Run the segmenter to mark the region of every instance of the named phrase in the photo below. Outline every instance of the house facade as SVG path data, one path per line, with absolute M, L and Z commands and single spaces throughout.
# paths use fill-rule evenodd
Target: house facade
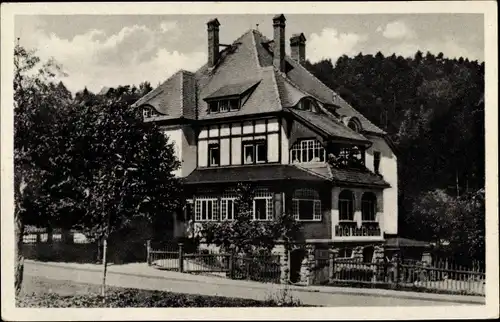
M 284 212 L 290 212 L 302 223 L 305 243 L 339 248 L 339 256 L 349 257 L 364 247 L 383 244 L 387 237 L 397 235 L 398 220 L 397 179 L 397 159 L 393 147 L 386 134 L 305 69 L 302 65 L 306 58 L 306 39 L 303 34 L 293 35 L 289 40 L 291 55 L 285 55 L 286 37 L 286 18 L 278 14 L 272 21 L 274 33 L 271 40 L 256 30 L 249 30 L 231 44 L 220 44 L 219 39 L 220 22 L 215 18 L 207 23 L 208 62 L 195 72 L 180 70 L 133 105 L 142 108 L 145 122 L 157 122 L 173 143 L 182 166 L 175 173 L 182 178 L 192 198 L 188 202 L 191 206 L 187 216 L 197 224 L 208 221 L 231 220 L 234 216 L 234 189 L 239 182 L 252 183 L 256 188 L 253 204 L 254 220 L 272 220 Z

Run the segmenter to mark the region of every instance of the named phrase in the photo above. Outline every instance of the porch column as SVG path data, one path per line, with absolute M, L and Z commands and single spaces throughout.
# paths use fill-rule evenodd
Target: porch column
M 332 239 L 335 235 L 335 227 L 338 225 L 339 221 L 339 215 L 338 204 L 340 189 L 337 187 L 332 187 L 331 192 L 331 223 L 332 235 L 331 233 Z
M 361 211 L 362 205 L 361 207 L 362 202 L 361 202 L 363 191 L 355 190 L 354 189 L 355 201 L 355 205 L 354 220 L 357 224 L 357 227 L 360 228 L 362 224 L 362 215 Z
M 283 193 L 279 191 L 275 191 L 277 192 L 274 192 L 274 211 L 275 219 L 279 218 L 279 216 L 282 216 L 284 212 L 284 207 Z
M 383 192 L 382 190 L 376 192 L 377 207 L 376 208 L 376 220 L 379 224 L 380 231 L 382 236 L 385 230 L 384 223 L 385 218 L 384 213 L 383 200 L 384 200 L 383 196 Z

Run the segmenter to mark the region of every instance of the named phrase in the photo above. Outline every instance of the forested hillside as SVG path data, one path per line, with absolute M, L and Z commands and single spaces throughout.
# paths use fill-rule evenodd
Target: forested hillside
M 385 58 L 380 52 L 375 55 L 367 55 L 359 54 L 354 57 L 341 56 L 336 62 L 325 60 L 312 64 L 306 61 L 306 67 L 315 75 L 373 122 L 387 132 L 396 145 L 399 164 L 400 212 L 400 233 L 409 236 L 427 238 L 415 228 L 410 214 L 421 201 L 422 196 L 437 189 L 455 198 L 484 188 L 485 169 L 484 162 L 484 64 L 466 59 L 452 59 L 444 58 L 442 52 L 436 56 L 429 52 L 425 55 L 419 50 L 412 59 L 394 55 Z

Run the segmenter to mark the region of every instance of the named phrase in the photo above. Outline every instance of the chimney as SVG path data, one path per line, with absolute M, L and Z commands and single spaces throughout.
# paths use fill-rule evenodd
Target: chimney
M 294 34 L 290 39 L 291 55 L 292 59 L 302 65 L 305 61 L 305 45 L 306 39 L 303 33 L 299 33 L 301 34 Z
M 274 67 L 282 72 L 285 72 L 285 22 L 286 20 L 284 14 L 280 14 L 273 17 L 274 39 L 273 37 L 274 43 L 274 50 L 273 48 L 274 54 L 273 63 Z
M 219 57 L 219 29 L 220 23 L 216 18 L 207 22 L 208 40 L 208 67 L 214 67 Z

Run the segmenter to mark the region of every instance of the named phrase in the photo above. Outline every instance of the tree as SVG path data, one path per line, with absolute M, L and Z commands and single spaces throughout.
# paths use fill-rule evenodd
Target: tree
M 135 225 L 139 221 L 168 225 L 176 211 L 181 207 L 182 193 L 179 180 L 171 173 L 180 165 L 174 154 L 172 145 L 155 124 L 143 123 L 140 110 L 131 108 L 131 102 L 139 98 L 140 93 L 124 85 L 108 95 L 95 95 L 86 89 L 76 94 L 74 101 L 62 82 L 54 83 L 55 77 L 62 69 L 52 60 L 44 64 L 35 72 L 40 63 L 39 57 L 19 46 L 15 47 L 14 102 L 14 157 L 16 264 L 15 288 L 17 293 L 21 289 L 23 272 L 22 239 L 26 223 L 44 227 L 81 228 L 91 240 L 100 241 L 107 245 L 109 238 L 113 233 Z M 103 251 L 103 294 L 105 289 L 107 258 Z
M 485 257 L 485 189 L 479 189 L 479 190 L 465 194 L 460 197 L 455 199 L 449 206 L 448 211 L 448 216 L 451 220 L 450 227 L 451 227 L 449 240 L 451 248 L 455 256 L 459 257 L 484 261 Z
M 436 190 L 424 193 L 415 204 L 408 218 L 408 224 L 415 226 L 415 238 L 416 238 L 433 242 L 439 247 L 443 242 L 449 242 L 450 232 L 451 227 L 450 224 L 449 213 L 447 209 L 454 199 L 443 190 L 437 189 Z
M 281 240 L 287 245 L 294 241 L 300 240 L 301 237 L 300 226 L 290 214 L 282 214 L 272 221 L 257 221 L 252 218 L 253 187 L 250 185 L 239 184 L 236 189 L 237 198 L 235 204 L 235 219 L 228 221 L 224 221 L 212 223 L 205 223 L 202 228 L 201 233 L 208 244 L 213 244 L 222 248 L 222 250 L 238 254 L 249 255 L 260 253 L 270 254 L 275 245 L 276 241 Z
M 56 167 L 57 147 L 61 146 L 61 137 L 63 125 L 62 119 L 65 112 L 64 107 L 68 100 L 68 95 L 62 90 L 63 86 L 56 86 L 53 82 L 56 76 L 64 76 L 61 67 L 53 59 L 42 64 L 34 51 L 29 51 L 17 44 L 14 50 L 14 78 L 13 82 L 14 92 L 14 186 L 15 208 L 14 212 L 15 228 L 15 285 L 16 295 L 20 290 L 22 285 L 23 269 L 23 257 L 21 252 L 25 225 L 30 224 L 50 221 L 50 217 L 58 214 L 59 208 L 65 203 L 62 199 L 56 202 L 47 202 L 50 198 L 51 190 L 55 191 L 61 188 L 54 180 L 57 175 L 57 171 L 53 171 Z
M 138 110 L 130 107 L 131 91 L 129 87 L 120 87 L 111 94 L 91 99 L 98 103 L 77 109 L 72 121 L 71 148 L 67 153 L 72 162 L 71 166 L 73 170 L 68 180 L 73 183 L 72 198 L 82 214 L 77 226 L 92 240 L 101 242 L 103 246 L 103 275 L 102 292 L 104 296 L 107 265 L 107 247 L 110 236 L 114 233 L 135 224 L 138 219 L 151 223 L 159 216 L 171 217 L 181 206 L 181 189 L 179 179 L 173 175 L 173 171 L 178 168 L 179 163 L 174 154 L 173 146 L 155 124 L 143 122 Z

